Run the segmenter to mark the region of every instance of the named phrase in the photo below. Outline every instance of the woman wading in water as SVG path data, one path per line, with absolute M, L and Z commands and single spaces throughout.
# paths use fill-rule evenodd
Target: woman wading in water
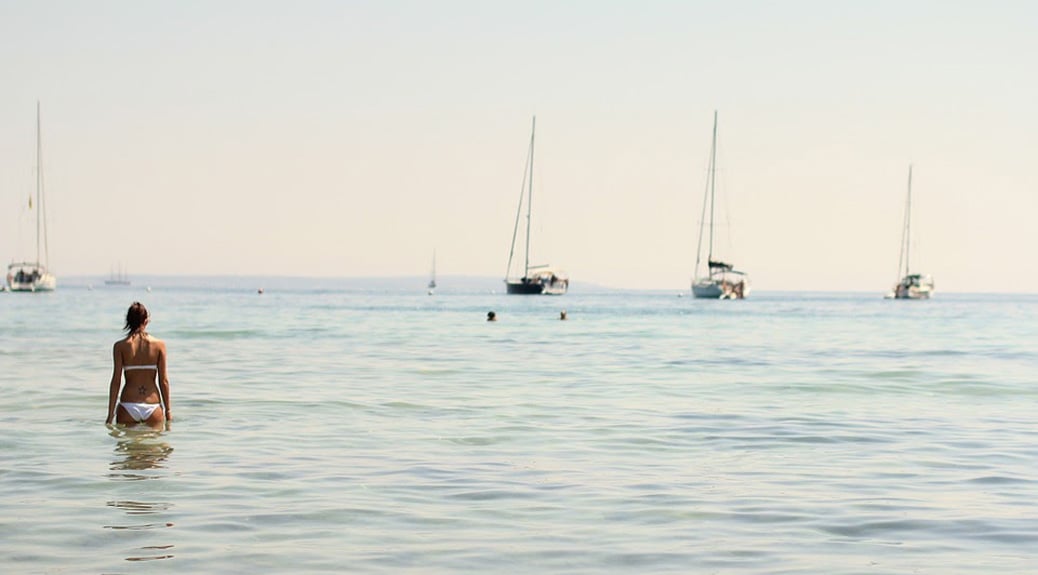
M 165 422 L 172 420 L 170 405 L 169 382 L 166 367 L 166 347 L 164 342 L 149 335 L 145 330 L 149 321 L 148 311 L 142 303 L 134 302 L 128 309 L 124 328 L 127 333 L 126 337 L 116 342 L 113 348 L 113 372 L 110 384 L 108 410 L 106 424 L 116 423 L 130 425 L 143 423 L 153 428 L 161 428 Z M 120 382 L 124 377 L 126 382 L 119 395 Z

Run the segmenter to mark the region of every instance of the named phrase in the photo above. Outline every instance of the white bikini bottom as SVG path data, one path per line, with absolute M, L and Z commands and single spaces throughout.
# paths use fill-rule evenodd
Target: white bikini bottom
M 146 421 L 152 414 L 156 408 L 160 408 L 163 404 L 159 403 L 136 403 L 120 402 L 119 404 L 133 419 L 139 423 Z

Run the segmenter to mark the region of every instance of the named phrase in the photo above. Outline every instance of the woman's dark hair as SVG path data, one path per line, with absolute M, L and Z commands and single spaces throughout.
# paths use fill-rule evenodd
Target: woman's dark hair
M 133 302 L 127 311 L 124 329 L 128 334 L 139 330 L 144 324 L 148 320 L 149 314 L 144 305 L 139 302 Z

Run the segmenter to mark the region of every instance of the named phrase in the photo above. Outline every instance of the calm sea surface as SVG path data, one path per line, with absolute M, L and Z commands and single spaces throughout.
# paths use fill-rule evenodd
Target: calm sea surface
M 257 294 L 254 286 L 187 285 L 117 288 L 64 286 L 52 294 L 0 294 L 0 563 L 3 573 L 430 573 L 1035 574 L 1038 560 L 1038 296 L 940 294 L 930 302 L 884 301 L 880 294 L 762 293 L 742 302 L 701 301 L 671 293 L 572 293 L 560 298 L 506 296 L 485 291 L 442 292 L 310 287 L 300 279 Z M 175 422 L 166 432 L 104 426 L 112 344 L 120 335 L 125 309 L 138 299 L 153 313 L 149 332 L 168 341 Z M 500 321 L 483 321 L 492 308 Z

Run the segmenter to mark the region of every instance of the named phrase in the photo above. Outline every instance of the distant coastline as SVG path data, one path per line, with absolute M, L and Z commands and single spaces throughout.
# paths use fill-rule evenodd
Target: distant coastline
M 410 291 L 427 293 L 428 276 L 356 277 L 328 277 L 237 275 L 147 275 L 135 274 L 132 289 L 163 288 L 194 289 L 209 289 L 225 291 L 255 291 L 261 288 L 266 292 L 287 291 L 314 291 L 379 292 L 405 293 Z M 505 287 L 501 278 L 473 276 L 437 276 L 437 294 L 458 293 L 481 293 L 504 292 Z M 64 286 L 87 289 L 125 288 L 128 286 L 106 286 L 104 277 L 96 275 L 68 276 L 64 281 Z M 587 284 L 583 284 L 581 291 L 588 293 L 615 292 L 623 290 Z
M 105 285 L 105 275 L 83 275 L 63 277 L 63 289 L 105 289 L 132 292 L 163 288 L 255 292 L 262 288 L 266 294 L 282 291 L 377 293 L 427 293 L 428 276 L 328 277 L 242 275 L 145 275 L 135 274 L 132 285 Z M 505 293 L 505 287 L 501 278 L 485 276 L 437 276 L 437 295 Z M 585 282 L 575 282 L 569 291 L 571 295 L 592 294 L 657 294 L 667 296 L 691 296 L 686 286 L 675 286 L 671 288 L 628 288 L 607 286 Z M 831 295 L 835 297 L 858 295 L 883 295 L 876 291 L 858 290 L 821 290 L 763 289 L 754 292 L 767 298 L 801 295 Z M 1038 295 L 1025 292 L 973 292 L 945 290 L 935 301 L 953 294 L 957 297 L 970 296 L 988 296 L 1009 293 L 1016 295 Z

